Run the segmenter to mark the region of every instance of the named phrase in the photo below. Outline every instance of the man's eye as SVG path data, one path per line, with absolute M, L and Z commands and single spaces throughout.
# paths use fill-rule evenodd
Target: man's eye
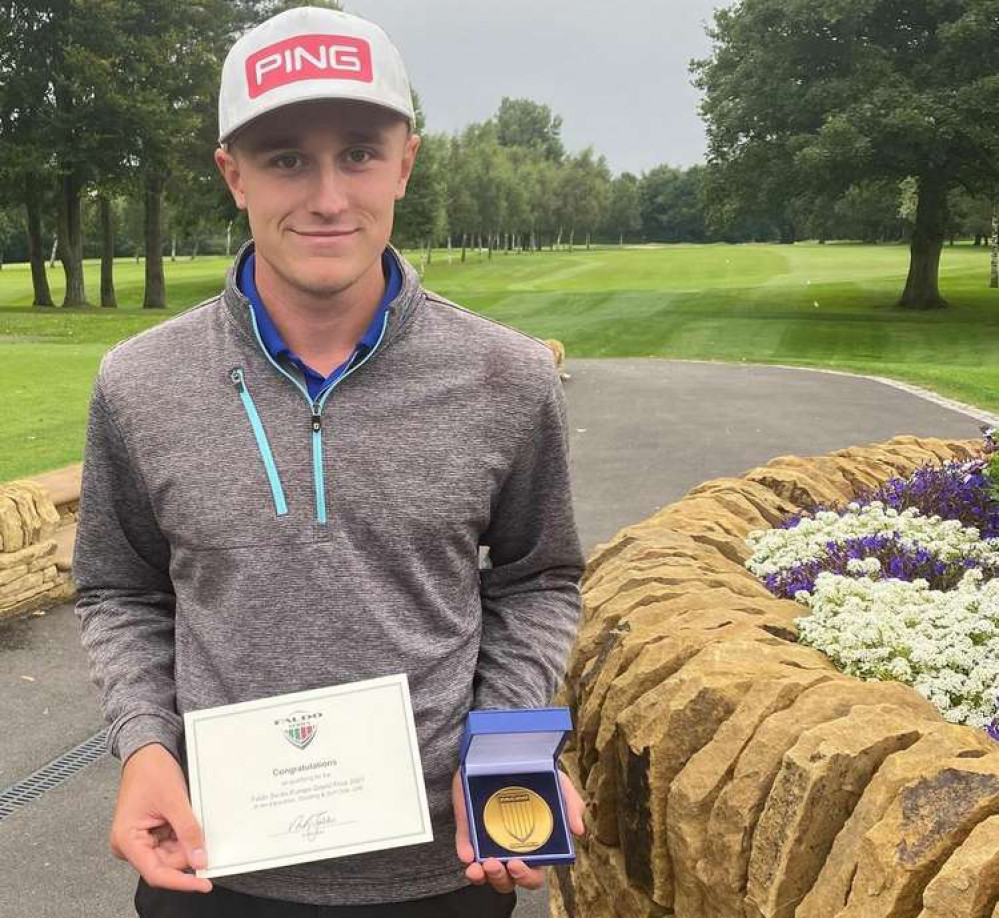
M 295 169 L 299 166 L 301 161 L 299 155 L 289 153 L 276 156 L 271 160 L 272 164 L 280 170 L 286 171 Z
M 347 155 L 350 162 L 355 165 L 361 165 L 366 163 L 370 160 L 372 155 L 369 150 L 359 148 L 350 150 Z

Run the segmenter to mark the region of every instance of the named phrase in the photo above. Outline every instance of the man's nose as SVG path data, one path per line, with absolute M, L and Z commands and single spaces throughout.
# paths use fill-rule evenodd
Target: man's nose
M 309 207 L 312 212 L 326 217 L 338 215 L 346 209 L 347 201 L 344 177 L 333 163 L 324 163 L 316 169 L 316 180 L 310 196 Z

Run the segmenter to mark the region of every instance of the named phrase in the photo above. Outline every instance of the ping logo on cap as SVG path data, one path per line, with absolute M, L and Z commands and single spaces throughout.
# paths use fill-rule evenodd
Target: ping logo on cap
M 309 34 L 292 37 L 263 48 L 248 57 L 245 66 L 249 97 L 253 99 L 271 90 L 290 83 L 313 79 L 331 79 L 352 80 L 371 83 L 373 79 L 371 46 L 365 39 L 350 36 Z

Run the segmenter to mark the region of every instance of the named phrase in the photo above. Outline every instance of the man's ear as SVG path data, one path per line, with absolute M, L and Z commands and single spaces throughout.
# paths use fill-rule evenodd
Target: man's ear
M 402 199 L 405 195 L 408 182 L 415 164 L 416 156 L 421 144 L 420 135 L 410 134 L 407 138 L 402 159 L 400 174 L 395 196 L 396 201 Z
M 242 185 L 242 179 L 238 160 L 232 151 L 219 147 L 214 151 L 214 160 L 233 197 L 236 206 L 241 210 L 246 210 L 246 200 Z

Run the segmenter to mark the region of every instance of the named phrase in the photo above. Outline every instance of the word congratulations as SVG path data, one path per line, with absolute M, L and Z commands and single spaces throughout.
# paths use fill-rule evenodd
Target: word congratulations
M 273 777 L 279 777 L 285 775 L 290 775 L 338 765 L 337 760 L 333 759 L 327 759 L 305 764 L 282 768 L 277 768 L 273 769 Z

